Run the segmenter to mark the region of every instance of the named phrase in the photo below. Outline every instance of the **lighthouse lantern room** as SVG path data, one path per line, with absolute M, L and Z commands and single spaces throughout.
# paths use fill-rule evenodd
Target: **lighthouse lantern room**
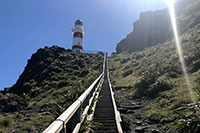
M 77 53 L 82 53 L 83 51 L 83 35 L 85 34 L 82 21 L 78 19 L 75 23 L 74 27 L 72 28 L 73 38 L 72 50 Z

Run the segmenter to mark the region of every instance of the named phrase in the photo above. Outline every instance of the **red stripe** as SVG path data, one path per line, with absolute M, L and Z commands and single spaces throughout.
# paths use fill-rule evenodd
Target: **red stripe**
M 75 45 L 71 47 L 73 48 L 72 49 L 78 48 L 76 49 L 82 49 L 83 51 L 83 47 L 79 45 Z
M 81 32 L 75 32 L 74 34 L 74 38 L 77 37 L 83 38 L 83 36 Z

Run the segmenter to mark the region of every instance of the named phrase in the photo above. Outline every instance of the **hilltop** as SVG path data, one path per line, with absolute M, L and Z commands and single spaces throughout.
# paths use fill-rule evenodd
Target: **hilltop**
M 41 132 L 54 120 L 76 100 L 89 86 L 100 74 L 102 71 L 104 54 L 100 52 L 96 54 L 90 54 L 74 53 L 70 50 L 66 50 L 57 46 L 52 46 L 39 49 L 32 56 L 28 61 L 26 66 L 23 72 L 20 76 L 16 83 L 11 87 L 6 89 L 0 93 L 0 132 Z

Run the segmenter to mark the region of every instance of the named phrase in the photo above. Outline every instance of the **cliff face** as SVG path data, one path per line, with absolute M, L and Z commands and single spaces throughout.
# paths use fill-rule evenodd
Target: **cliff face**
M 124 39 L 120 41 L 117 45 L 116 49 L 117 53 L 126 52 L 132 52 L 145 49 L 147 47 L 162 43 L 168 40 L 172 39 L 173 34 L 170 17 L 168 9 L 163 10 L 152 12 L 153 11 L 141 13 L 140 16 L 139 20 L 135 21 L 133 27 L 133 32 L 132 32 Z M 177 23 L 180 36 L 181 35 L 189 29 L 192 28 L 197 25 L 200 21 L 200 1 L 196 0 L 189 0 L 191 1 L 185 0 L 180 0 L 180 1 L 176 3 L 175 7 L 177 19 Z

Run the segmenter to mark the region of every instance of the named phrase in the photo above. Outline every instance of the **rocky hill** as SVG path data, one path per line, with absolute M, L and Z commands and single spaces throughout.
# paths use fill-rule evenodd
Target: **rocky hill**
M 103 63 L 103 59 L 104 55 L 100 52 L 96 54 L 76 54 L 69 50 L 55 46 L 39 49 L 28 61 L 27 65 L 17 81 L 11 88 L 7 88 L 0 93 L 0 133 L 8 132 L 6 133 L 14 132 L 18 133 L 27 132 L 41 132 L 66 109 L 79 97 L 100 74 L 102 71 Z
M 144 12 L 140 14 L 140 19 L 133 23 L 133 31 L 124 39 L 120 41 L 117 45 L 116 49 L 117 53 L 126 52 L 132 52 L 140 50 L 144 50 L 147 47 L 162 43 L 168 40 L 171 40 L 173 36 L 170 17 L 168 9 L 165 9 L 157 11 L 152 11 Z M 175 8 L 177 17 L 177 21 L 179 33 L 181 35 L 191 28 L 195 27 L 199 22 L 200 24 L 200 1 L 198 0 L 181 0 L 176 4 Z
M 199 5 L 200 1 L 192 1 L 195 3 L 188 3 L 188 5 L 184 7 L 184 14 L 183 19 L 188 20 L 187 24 L 194 22 L 181 30 L 182 35 L 180 37 L 185 62 L 189 76 L 189 78 L 192 88 L 192 94 L 187 86 L 182 70 L 177 51 L 174 39 L 166 41 L 161 38 L 161 43 L 147 48 L 141 47 L 140 51 L 136 51 L 136 49 L 130 49 L 135 52 L 129 53 L 128 49 L 120 49 L 117 54 L 112 54 L 109 60 L 109 65 L 111 77 L 111 81 L 114 89 L 118 108 L 122 115 L 123 123 L 123 128 L 125 132 L 141 132 L 186 133 L 196 133 L 200 132 L 200 100 L 200 45 L 200 38 Z M 141 38 L 144 36 L 137 25 L 132 37 L 134 41 L 134 34 Z M 144 13 L 139 21 L 134 24 L 139 25 L 142 20 L 148 20 L 148 13 Z M 138 46 L 139 44 L 136 40 L 126 47 Z M 164 10 L 160 12 L 149 12 L 149 14 L 164 14 Z M 166 34 L 157 29 L 156 33 Z M 124 46 L 129 43 L 122 44 L 122 48 Z M 198 4 L 198 10 L 195 8 Z M 195 98 L 197 99 L 195 101 L 191 100 Z M 138 29 L 140 32 L 136 33 Z M 156 18 L 155 20 L 150 20 L 155 22 Z M 166 17 L 161 17 L 162 19 Z M 127 37 L 131 38 L 131 36 Z
M 133 132 L 136 130 L 142 132 L 153 132 L 186 133 L 196 133 L 200 132 L 200 125 L 199 127 L 200 115 L 200 65 L 200 24 L 199 24 L 182 35 L 181 38 L 185 61 L 189 75 L 189 79 L 192 86 L 192 94 L 188 89 L 184 78 L 174 40 L 165 42 L 165 43 L 150 47 L 144 50 L 131 53 L 127 53 L 113 54 L 109 59 L 109 64 L 112 84 L 116 95 L 115 96 L 118 102 L 118 107 L 122 115 L 124 122 L 124 130 L 127 132 Z M 195 104 L 191 99 L 196 98 Z

